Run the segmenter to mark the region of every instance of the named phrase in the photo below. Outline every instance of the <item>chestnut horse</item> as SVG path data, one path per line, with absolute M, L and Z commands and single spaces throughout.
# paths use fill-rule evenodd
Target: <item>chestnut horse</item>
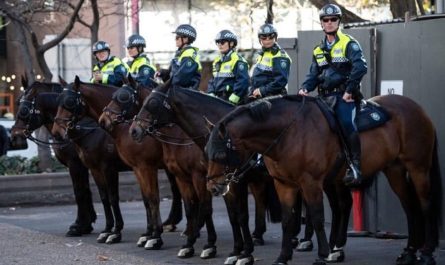
M 65 236 L 80 236 L 91 233 L 93 230 L 92 223 L 96 222 L 96 213 L 93 205 L 91 192 L 89 184 L 89 175 L 88 170 L 82 162 L 72 143 L 68 142 L 63 144 L 56 144 L 52 146 L 56 157 L 61 163 L 67 167 L 73 184 L 74 195 L 77 208 L 77 215 L 76 219 L 67 232 Z M 62 88 L 60 84 L 56 83 L 47 83 L 35 82 L 28 86 L 28 80 L 22 77 L 22 84 L 25 89 L 24 94 L 20 97 L 16 120 L 11 130 L 11 137 L 14 142 L 16 138 L 28 137 L 32 140 L 31 133 L 35 130 L 44 125 L 50 132 L 52 127 L 54 115 L 49 111 L 44 111 L 43 107 L 40 103 L 40 100 L 35 100 L 37 94 L 41 92 L 61 92 Z
M 317 237 L 319 259 L 313 264 L 324 264 L 330 252 L 324 229 L 323 204 L 323 187 L 342 151 L 337 135 L 331 131 L 327 122 L 319 108 L 311 98 L 297 96 L 270 97 L 248 105 L 239 107 L 227 115 L 213 129 L 207 146 L 209 150 L 223 150 L 220 155 L 213 154 L 213 158 L 235 155 L 246 150 L 262 153 L 265 157 L 266 166 L 274 177 L 283 212 L 283 235 L 281 252 L 274 264 L 285 264 L 292 257 L 291 238 L 293 227 L 289 225 L 293 217 L 291 211 L 297 191 L 301 189 L 308 206 Z M 395 95 L 373 97 L 372 100 L 382 106 L 389 112 L 391 119 L 381 127 L 361 133 L 362 151 L 362 172 L 365 179 L 373 177 L 380 169 L 384 172 L 393 190 L 399 198 L 407 217 L 409 238 L 405 250 L 397 259 L 397 264 L 414 264 L 416 257 L 416 251 L 420 249 L 420 256 L 416 264 L 435 264 L 432 254 L 437 246 L 439 237 L 438 224 L 440 220 L 442 195 L 440 170 L 438 161 L 436 133 L 432 122 L 419 105 L 409 98 Z M 212 167 L 212 163 L 227 165 L 227 161 L 223 159 L 213 159 L 209 166 L 209 174 L 218 174 L 221 166 Z M 349 193 L 337 193 L 336 199 L 340 205 L 351 199 Z M 336 178 L 337 186 L 341 186 L 341 177 L 345 172 L 346 167 L 344 164 Z M 333 251 L 344 245 L 330 245 Z M 218 172 L 212 172 L 212 168 L 216 168 Z M 224 182 L 224 177 L 218 180 Z
M 213 223 L 212 216 L 211 194 L 206 189 L 205 175 L 207 170 L 200 161 L 203 157 L 199 149 L 195 145 L 178 143 L 178 145 L 170 146 L 163 145 L 160 153 L 157 149 L 157 154 L 163 155 L 161 161 L 159 156 L 156 164 L 152 165 L 159 167 L 162 160 L 169 171 L 175 175 L 185 206 L 187 221 L 187 242 L 178 253 L 178 257 L 187 258 L 194 255 L 193 246 L 199 234 L 201 227 L 206 224 L 208 235 L 208 241 L 201 254 L 201 258 L 213 258 L 216 254 L 216 234 Z M 77 120 L 80 114 L 89 116 L 97 119 L 102 110 L 111 99 L 117 88 L 103 85 L 83 83 L 76 77 L 75 81 L 71 88 L 63 91 L 61 102 L 69 103 L 60 105 L 57 118 L 73 122 Z M 147 160 L 142 156 L 154 151 L 159 144 L 156 140 L 147 138 L 142 145 L 130 140 L 127 130 L 128 126 L 123 124 L 117 128 L 115 134 L 120 152 L 125 155 L 125 159 L 129 159 L 148 164 L 153 163 L 153 159 Z M 162 244 L 159 231 L 150 238 L 145 247 L 151 249 L 159 248 Z M 149 202 L 158 204 L 149 206 L 159 218 L 159 199 Z M 151 176 L 150 189 L 157 189 L 157 176 Z M 178 138 L 184 137 L 179 128 L 172 128 L 171 134 L 176 134 Z M 68 106 L 70 102 L 74 102 L 72 106 Z
M 143 107 L 133 123 L 131 129 L 131 134 L 136 138 L 140 138 L 145 132 L 155 129 L 154 133 L 166 137 L 165 133 L 158 131 L 164 126 L 173 122 L 177 123 L 199 146 L 203 150 L 209 132 L 205 124 L 206 119 L 215 122 L 222 118 L 225 114 L 234 109 L 233 105 L 220 99 L 192 90 L 180 88 L 171 88 L 169 81 L 164 86 L 156 88 L 146 100 Z M 225 264 L 230 264 L 239 261 L 239 265 L 253 263 L 253 245 L 248 223 L 248 205 L 247 200 L 248 196 L 247 184 L 249 184 L 255 199 L 256 209 L 255 229 L 253 236 L 256 241 L 263 242 L 263 235 L 266 229 L 265 218 L 266 209 L 270 210 L 270 217 L 273 222 L 281 221 L 281 213 L 279 204 L 272 180 L 266 171 L 252 165 L 243 178 L 239 181 L 238 185 L 233 185 L 231 191 L 224 196 L 234 237 L 234 247 L 232 252 L 226 260 Z M 249 160 L 253 163 L 257 161 Z

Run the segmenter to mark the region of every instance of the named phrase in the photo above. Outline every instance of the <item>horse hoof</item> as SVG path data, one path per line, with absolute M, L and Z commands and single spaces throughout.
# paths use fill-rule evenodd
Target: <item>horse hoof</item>
M 297 237 L 293 237 L 291 240 L 292 247 L 295 248 L 299 245 L 300 242 L 298 238 Z
M 435 260 L 432 256 L 433 255 L 427 255 L 421 254 L 417 259 L 414 264 L 417 265 L 436 265 L 436 261 Z
M 252 238 L 253 242 L 255 246 L 263 246 L 264 244 L 265 243 L 263 238 Z
M 238 259 L 239 258 L 235 255 L 236 256 L 231 256 L 227 257 L 224 263 L 224 265 L 235 265 Z
M 194 248 L 192 247 L 184 247 L 182 248 L 181 248 L 177 255 L 177 257 L 185 259 L 185 258 L 189 258 L 193 256 L 194 254 Z
M 147 240 L 145 246 L 143 247 L 147 250 L 158 250 L 162 247 L 163 243 L 162 239 L 160 238 L 152 238 Z
M 65 236 L 68 237 L 77 237 L 82 236 L 82 233 L 80 227 L 76 224 L 74 224 L 70 226 L 68 231 L 67 232 Z
M 200 256 L 201 259 L 210 259 L 215 257 L 217 252 L 216 250 L 216 246 L 211 246 L 205 245 L 203 249 Z
M 137 242 L 137 246 L 140 247 L 144 247 L 149 237 L 145 235 L 141 235 Z
M 167 224 L 163 225 L 163 231 L 166 232 L 175 232 L 177 228 L 176 225 L 172 224 Z
M 122 237 L 120 233 L 112 233 L 114 234 L 110 234 L 107 238 L 105 242 L 107 244 L 112 244 L 121 242 Z
M 332 263 L 343 262 L 345 258 L 345 255 L 343 250 L 338 250 L 329 254 L 327 258 L 324 260 L 328 263 Z
M 287 265 L 287 262 L 281 261 L 276 261 L 271 264 L 273 265 Z
M 308 252 L 313 250 L 313 244 L 311 240 L 306 241 L 300 240 L 300 241 L 296 249 L 296 251 L 301 252 Z
M 248 255 L 240 257 L 239 257 L 236 263 L 236 265 L 252 265 L 254 263 L 254 259 L 252 255 Z
M 415 249 L 405 248 L 403 252 L 397 257 L 396 262 L 397 265 L 414 265 L 417 259 L 417 257 L 415 253 L 417 251 L 413 250 Z
M 318 259 L 312 264 L 315 265 L 326 265 L 326 261 L 322 259 Z
M 111 233 L 109 232 L 101 232 L 97 238 L 97 240 L 96 238 L 97 243 L 105 243 L 109 235 L 111 235 Z

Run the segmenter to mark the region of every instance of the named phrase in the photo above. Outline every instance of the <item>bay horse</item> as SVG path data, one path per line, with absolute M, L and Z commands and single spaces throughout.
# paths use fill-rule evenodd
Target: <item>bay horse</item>
M 90 189 L 88 168 L 84 165 L 75 149 L 74 145 L 69 142 L 65 143 L 59 142 L 52 146 L 56 157 L 61 163 L 67 167 L 72 181 L 75 200 L 77 208 L 77 213 L 75 221 L 69 227 L 66 236 L 71 237 L 81 236 L 85 234 L 90 234 L 93 230 L 92 224 L 96 221 L 97 216 L 92 201 L 92 194 Z M 22 84 L 24 91 L 18 100 L 19 105 L 15 122 L 11 130 L 11 137 L 13 142 L 19 139 L 30 137 L 33 131 L 44 125 L 51 132 L 54 116 L 50 111 L 46 111 L 39 101 L 35 102 L 36 94 L 43 92 L 55 92 L 57 93 L 62 91 L 62 86 L 57 83 L 50 83 L 34 82 L 29 85 L 27 79 L 22 76 Z
M 121 154 L 125 154 L 125 159 L 131 159 L 139 164 L 144 163 L 146 167 L 153 162 L 153 157 L 149 161 L 143 155 L 155 151 L 157 155 L 157 163 L 151 165 L 159 168 L 162 161 L 167 169 L 175 175 L 181 195 L 184 201 L 187 220 L 187 241 L 177 255 L 181 258 L 188 258 L 194 255 L 193 246 L 199 234 L 201 227 L 206 224 L 208 237 L 208 241 L 201 254 L 201 259 L 213 258 L 216 254 L 216 234 L 212 218 L 211 194 L 206 189 L 206 184 L 205 180 L 206 168 L 200 161 L 203 157 L 198 148 L 193 145 L 180 143 L 167 148 L 163 145 L 161 150 L 155 148 L 160 144 L 154 139 L 149 137 L 141 144 L 132 141 L 128 134 L 128 125 L 122 124 L 110 132 L 117 138 L 116 142 Z M 117 88 L 103 85 L 82 83 L 77 76 L 71 88 L 62 92 L 64 102 L 77 102 L 72 106 L 60 105 L 57 118 L 73 121 L 79 118 L 80 113 L 97 119 L 102 110 L 112 99 L 112 95 L 116 92 Z M 152 175 L 148 188 L 156 191 L 158 199 L 150 201 L 150 207 L 154 215 L 159 216 L 159 199 L 156 175 Z M 161 230 L 154 233 L 145 245 L 145 249 L 158 249 L 162 244 L 160 237 Z M 177 128 L 172 128 L 171 133 L 181 137 L 181 131 Z M 146 93 L 144 88 L 140 93 Z
M 118 185 L 118 171 L 128 170 L 127 166 L 118 160 L 106 133 L 100 130 L 93 124 L 91 120 L 83 120 L 81 124 L 85 127 L 75 131 L 71 136 L 76 150 L 83 163 L 90 171 L 96 183 L 104 209 L 106 224 L 105 228 L 99 235 L 97 239 L 97 243 L 105 243 L 109 244 L 116 243 L 121 241 L 121 231 L 123 227 L 123 221 L 119 206 Z M 61 93 L 38 93 L 29 101 L 22 101 L 22 106 L 32 107 L 36 106 L 36 111 L 44 116 L 49 115 L 55 116 L 57 108 L 57 98 Z M 55 123 L 53 122 L 52 133 L 56 139 L 61 140 L 62 138 L 54 132 Z M 113 161 L 112 167 L 105 165 Z M 28 99 L 34 93 L 30 93 Z M 98 151 L 102 152 L 97 155 Z
M 297 96 L 282 96 L 268 98 L 237 108 L 222 119 L 213 129 L 206 148 L 220 151 L 224 145 L 223 153 L 213 157 L 230 156 L 246 150 L 262 153 L 265 157 L 266 166 L 274 177 L 274 182 L 282 205 L 283 215 L 283 235 L 281 252 L 274 264 L 286 264 L 292 257 L 290 237 L 293 227 L 289 225 L 292 216 L 291 211 L 296 192 L 300 189 L 306 201 L 311 215 L 313 226 L 317 236 L 319 257 L 314 264 L 323 264 L 330 253 L 330 248 L 334 251 L 344 245 L 328 245 L 324 229 L 323 204 L 323 186 L 327 187 L 326 181 L 342 153 L 342 148 L 337 136 L 330 128 L 324 116 L 313 98 Z M 421 107 L 409 98 L 397 95 L 376 96 L 372 100 L 387 110 L 391 117 L 383 126 L 361 133 L 362 153 L 361 162 L 364 179 L 372 178 L 379 170 L 384 172 L 393 190 L 399 198 L 407 218 L 409 236 L 406 247 L 397 260 L 397 264 L 436 264 L 432 255 L 438 244 L 442 194 L 436 135 L 433 123 Z M 343 185 L 341 181 L 346 169 L 345 162 L 342 168 L 334 177 L 338 188 Z M 342 192 L 334 198 L 341 205 L 350 200 L 350 194 Z M 218 174 L 212 171 L 212 163 L 228 165 L 224 159 L 213 159 L 209 166 L 209 174 Z M 420 257 L 416 261 L 416 251 L 420 249 Z M 209 183 L 217 189 L 222 186 Z M 223 183 L 225 176 L 218 180 Z
M 209 131 L 206 127 L 206 119 L 215 122 L 222 118 L 225 114 L 234 109 L 233 105 L 223 100 L 193 90 L 180 88 L 171 88 L 168 82 L 162 86 L 155 89 L 145 101 L 143 106 L 131 127 L 130 131 L 134 138 L 141 138 L 145 132 L 151 130 L 164 136 L 165 133 L 157 131 L 164 126 L 173 122 L 179 125 L 199 147 L 203 151 Z M 248 264 L 253 263 L 252 253 L 254 249 L 249 227 L 248 204 L 248 183 L 254 196 L 256 207 L 255 230 L 253 234 L 254 240 L 263 244 L 263 235 L 266 229 L 265 218 L 266 209 L 270 211 L 271 222 L 281 222 L 281 213 L 277 195 L 272 180 L 265 170 L 261 170 L 257 167 L 252 167 L 246 173 L 246 177 L 239 181 L 238 185 L 232 185 L 231 191 L 224 196 L 232 229 L 234 241 L 233 250 L 226 260 L 225 264 L 235 264 L 238 260 L 239 264 Z

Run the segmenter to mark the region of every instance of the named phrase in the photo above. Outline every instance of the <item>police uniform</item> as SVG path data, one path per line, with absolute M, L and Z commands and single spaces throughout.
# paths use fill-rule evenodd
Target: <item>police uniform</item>
M 222 56 L 220 55 L 213 61 L 213 77 L 209 82 L 208 89 L 208 93 L 229 101 L 234 104 L 239 104 L 247 94 L 249 86 L 248 64 L 246 60 L 235 51 L 231 50 L 230 52 Z
M 154 80 L 154 75 L 156 70 L 155 68 L 145 54 L 141 54 L 133 60 L 129 62 L 128 63 L 129 68 L 129 72 L 134 80 L 141 85 L 145 87 L 148 87 L 153 88 L 157 86 L 157 84 Z
M 351 94 L 358 99 L 360 90 L 360 84 L 362 77 L 367 73 L 367 65 L 360 46 L 356 40 L 350 36 L 339 31 L 338 29 L 334 43 L 330 46 L 325 40 L 313 50 L 313 61 L 310 67 L 310 71 L 301 87 L 309 92 L 314 90 L 318 86 L 320 96 L 334 96 L 338 97 L 335 109 L 338 117 L 344 128 L 346 135 L 356 130 L 354 122 L 355 111 L 354 113 L 355 103 L 349 104 L 342 99 L 342 97 L 345 91 Z
M 257 59 L 252 76 L 251 82 L 252 84 L 251 90 L 249 94 L 252 94 L 255 89 L 259 88 L 262 97 L 283 94 L 287 94 L 287 90 L 286 87 L 288 82 L 291 60 L 285 51 L 276 43 L 270 48 L 264 48 Z
M 198 89 L 201 77 L 201 73 L 202 67 L 200 62 L 200 58 L 198 53 L 198 49 L 189 45 L 187 45 L 177 51 L 174 58 L 172 59 L 170 69 L 170 77 L 172 81 L 172 85 L 177 86 L 183 87 L 187 88 Z
M 107 84 L 115 86 L 122 86 L 124 77 L 126 77 L 128 70 L 128 66 L 124 63 L 118 58 L 113 56 L 109 56 L 109 58 L 104 62 L 100 62 L 96 64 L 93 68 L 93 73 L 99 71 L 102 73 L 102 79 L 101 84 Z M 91 82 L 94 82 L 94 77 L 92 77 Z

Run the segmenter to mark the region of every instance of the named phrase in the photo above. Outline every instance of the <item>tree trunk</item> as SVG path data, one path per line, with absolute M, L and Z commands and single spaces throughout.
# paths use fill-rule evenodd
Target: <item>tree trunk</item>
M 273 9 L 273 5 L 274 1 L 272 0 L 268 0 L 267 9 L 267 17 L 265 23 L 273 24 L 274 16 Z
M 390 0 L 390 10 L 392 14 L 394 19 L 399 18 L 403 18 L 405 17 L 405 13 L 408 12 L 410 16 L 416 16 L 417 14 L 416 5 L 415 0 Z

